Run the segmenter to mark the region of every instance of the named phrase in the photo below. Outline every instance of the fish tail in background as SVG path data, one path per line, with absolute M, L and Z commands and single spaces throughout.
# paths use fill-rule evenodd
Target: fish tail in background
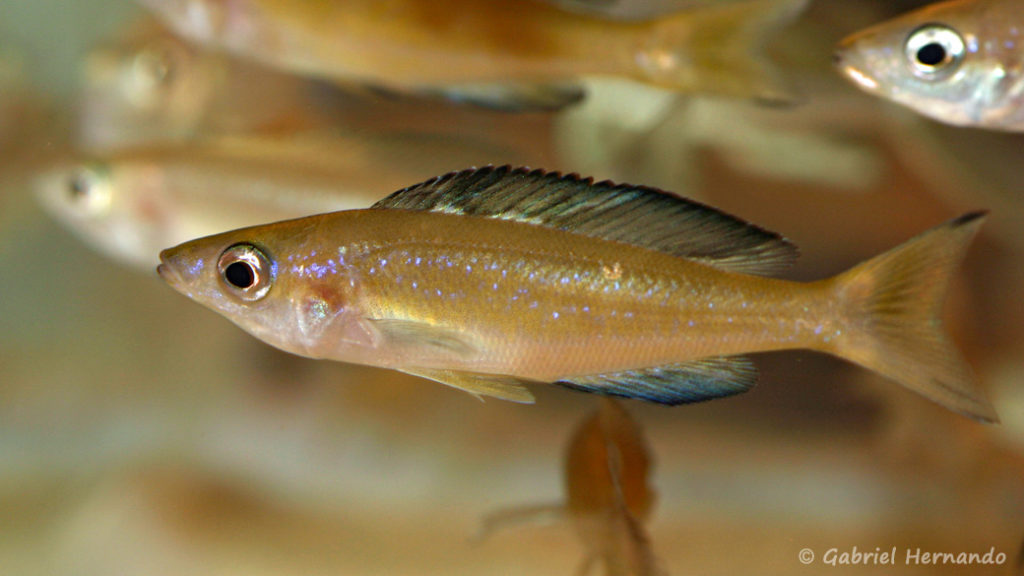
M 655 49 L 647 53 L 641 64 L 655 82 L 676 89 L 707 92 L 730 96 L 754 98 L 771 104 L 790 104 L 796 99 L 792 90 L 762 54 L 767 37 L 798 15 L 809 0 L 750 0 L 712 8 L 695 8 L 658 21 L 651 37 L 656 39 Z
M 834 278 L 836 299 L 846 311 L 842 337 L 832 342 L 837 346 L 833 353 L 892 379 L 951 410 L 984 422 L 999 422 L 992 406 L 975 384 L 975 377 L 964 359 L 945 334 L 940 317 L 944 300 L 952 276 L 984 219 L 985 212 L 975 212 L 960 217 L 930 230 Z

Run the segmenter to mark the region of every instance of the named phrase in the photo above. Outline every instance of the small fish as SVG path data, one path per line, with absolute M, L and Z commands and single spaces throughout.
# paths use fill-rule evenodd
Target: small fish
M 839 71 L 866 92 L 894 101 L 938 121 L 955 125 L 1014 131 L 1024 130 L 1024 92 L 1019 88 L 1024 80 L 1024 71 L 1019 64 L 1024 55 L 1024 6 L 1017 0 L 956 0 L 931 5 L 861 31 L 843 40 L 833 57 Z
M 604 566 L 606 574 L 644 576 L 664 573 L 653 554 L 643 524 L 648 520 L 656 498 L 655 492 L 649 484 L 650 457 L 642 429 L 619 403 L 610 398 L 603 398 L 599 408 L 588 415 L 575 430 L 566 453 L 564 472 L 566 502 L 562 504 L 519 507 L 486 515 L 478 540 L 485 538 L 493 532 L 514 524 L 551 519 L 564 519 L 572 521 L 581 540 L 589 550 L 578 574 L 588 574 L 596 561 Z
M 568 10 L 590 14 L 601 17 L 625 20 L 642 20 L 661 17 L 670 14 L 686 10 L 701 9 L 732 3 L 745 2 L 750 0 L 545 0 L 550 3 Z
M 995 411 L 975 387 L 970 369 L 942 333 L 938 316 L 950 277 L 982 222 L 983 213 L 969 213 L 833 278 L 807 284 L 763 277 L 787 267 L 798 255 L 794 246 L 780 237 L 706 206 L 656 190 L 505 166 L 455 172 L 397 192 L 368 209 L 327 214 L 239 230 L 190 242 L 162 252 L 158 273 L 176 290 L 219 312 L 260 339 L 291 353 L 397 369 L 482 395 L 523 402 L 534 400 L 523 383 L 556 383 L 572 389 L 673 405 L 738 394 L 753 386 L 757 373 L 745 353 L 802 348 L 834 354 L 880 373 L 959 413 L 984 421 L 996 421 Z
M 174 35 L 151 17 L 133 24 L 115 36 L 90 50 L 84 65 L 78 117 L 78 146 L 89 149 L 105 149 L 159 142 L 179 142 L 213 134 L 289 129 L 298 130 L 320 126 L 334 119 L 333 102 L 326 102 L 334 89 L 244 60 L 197 47 Z M 255 90 L 259 92 L 259 98 L 250 97 Z
M 392 190 L 412 181 L 473 162 L 508 155 L 497 146 L 489 146 L 476 141 L 415 135 L 391 136 L 375 134 L 337 135 L 319 138 L 220 138 L 192 144 L 157 144 L 73 156 L 48 163 L 32 177 L 32 186 L 45 209 L 93 246 L 117 260 L 151 271 L 161 250 L 191 239 L 251 225 L 331 211 L 368 207 Z M 399 164 L 401 169 L 381 171 L 380 166 Z
M 571 13 L 536 0 L 517 2 L 514 9 L 493 0 L 462 0 L 442 3 L 423 0 L 140 0 L 182 35 L 205 44 L 219 47 L 298 73 L 352 83 L 363 83 L 390 90 L 440 94 L 452 99 L 508 109 L 553 109 L 575 102 L 583 96 L 577 81 L 582 76 L 622 76 L 673 90 L 779 100 L 788 96 L 756 53 L 766 34 L 800 11 L 807 0 L 757 0 L 702 9 L 649 22 L 619 22 Z

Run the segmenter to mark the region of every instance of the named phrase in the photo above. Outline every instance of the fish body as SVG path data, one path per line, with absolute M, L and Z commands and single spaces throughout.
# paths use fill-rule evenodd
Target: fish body
M 668 14 L 686 10 L 704 9 L 729 3 L 742 2 L 750 0 L 544 0 L 550 3 L 568 10 L 576 11 L 601 17 L 625 20 L 642 20 L 662 17 Z
M 839 71 L 867 92 L 903 105 L 931 118 L 948 124 L 1014 131 L 1024 130 L 1024 7 L 1016 0 L 956 0 L 931 5 L 861 31 L 843 40 L 834 57 Z
M 141 0 L 185 36 L 303 74 L 406 91 L 443 93 L 449 97 L 502 107 L 559 107 L 581 97 L 575 82 L 579 77 L 608 75 L 629 78 L 680 91 L 768 97 L 779 92 L 774 81 L 748 48 L 759 44 L 766 32 L 801 9 L 806 0 L 754 0 L 741 4 L 711 8 L 652 22 L 618 22 L 566 12 L 542 2 L 529 0 L 517 3 L 514 8 L 487 0 L 462 0 L 440 3 L 423 0 L 229 0 Z
M 118 35 L 89 50 L 84 67 L 78 125 L 78 143 L 80 147 L 95 150 L 164 142 L 180 142 L 218 134 L 261 131 L 294 131 L 319 127 L 337 120 L 335 88 L 289 75 L 243 59 L 204 49 L 179 38 L 151 17 L 134 23 Z M 251 97 L 258 90 L 259 98 Z
M 795 259 L 795 247 L 779 237 L 707 207 L 651 189 L 600 183 L 536 171 L 488 168 L 455 173 L 397 192 L 368 210 L 332 213 L 236 231 L 191 242 L 161 253 L 160 273 L 175 289 L 220 312 L 260 339 L 297 354 L 394 368 L 478 393 L 521 401 L 533 400 L 522 382 L 555 382 L 577 390 L 678 404 L 743 392 L 755 383 L 756 371 L 740 354 L 803 347 L 832 353 L 872 368 L 955 410 L 989 421 L 996 416 L 974 389 L 969 369 L 935 328 L 934 312 L 948 276 L 980 223 L 978 215 L 963 218 L 838 277 L 806 284 L 764 277 Z M 905 301 L 906 309 L 889 305 Z
M 31 182 L 39 200 L 48 211 L 93 246 L 116 259 L 139 268 L 152 269 L 162 249 L 199 237 L 262 223 L 332 211 L 365 208 L 403 184 L 463 165 L 509 154 L 499 146 L 489 146 L 476 141 L 413 135 L 336 135 L 319 138 L 219 138 L 191 144 L 157 144 L 58 158 L 39 168 Z M 402 169 L 381 171 L 379 165 L 398 164 Z

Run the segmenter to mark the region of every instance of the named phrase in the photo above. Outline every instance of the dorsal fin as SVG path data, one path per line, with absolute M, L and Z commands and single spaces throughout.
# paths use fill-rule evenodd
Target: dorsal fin
M 372 208 L 430 211 L 518 221 L 562 230 L 590 237 L 631 244 L 690 259 L 730 271 L 765 275 L 775 273 L 789 266 L 797 257 L 797 249 L 784 238 L 707 206 L 654 188 L 616 184 L 609 181 L 594 183 L 592 178 L 521 168 L 491 166 L 450 173 L 401 190 L 376 203 Z

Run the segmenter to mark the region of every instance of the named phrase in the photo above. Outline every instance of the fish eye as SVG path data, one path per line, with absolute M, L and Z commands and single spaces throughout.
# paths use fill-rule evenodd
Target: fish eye
M 250 244 L 243 243 L 234 245 L 228 248 L 221 254 L 217 265 L 220 278 L 224 286 L 233 294 L 243 300 L 254 301 L 261 299 L 267 294 L 273 283 L 273 268 L 269 259 L 257 248 Z
M 965 43 L 960 34 L 953 29 L 939 24 L 927 24 L 916 29 L 908 37 L 905 43 L 905 54 L 911 69 L 915 76 L 928 80 L 944 78 L 954 71 L 963 59 L 966 53 Z
M 101 167 L 89 165 L 83 165 L 74 170 L 67 181 L 67 194 L 72 203 L 81 207 L 86 212 L 92 214 L 100 213 L 108 207 L 112 198 L 112 189 L 104 171 Z

